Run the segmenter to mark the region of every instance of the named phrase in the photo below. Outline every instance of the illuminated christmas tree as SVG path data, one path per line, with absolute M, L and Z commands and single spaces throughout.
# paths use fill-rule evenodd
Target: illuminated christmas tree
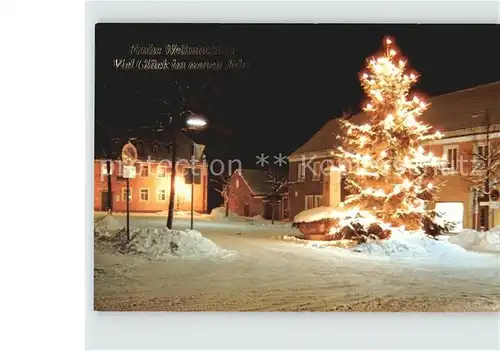
M 366 115 L 368 123 L 363 125 L 356 125 L 344 119 L 341 123 L 342 135 L 338 137 L 343 140 L 338 156 L 346 170 L 346 186 L 349 194 L 343 204 L 347 208 L 356 208 L 369 212 L 385 223 L 394 226 L 404 226 L 409 230 L 421 229 L 422 225 L 434 219 L 435 213 L 429 209 L 428 203 L 433 199 L 436 190 L 435 181 L 442 159 L 424 151 L 421 144 L 426 141 L 441 138 L 440 132 L 430 133 L 431 127 L 418 120 L 428 106 L 420 97 L 409 95 L 410 89 L 417 81 L 417 74 L 408 71 L 406 62 L 399 54 L 391 39 L 386 38 L 383 52 L 380 56 L 369 59 L 366 71 L 361 73 L 361 84 L 369 100 L 363 109 Z

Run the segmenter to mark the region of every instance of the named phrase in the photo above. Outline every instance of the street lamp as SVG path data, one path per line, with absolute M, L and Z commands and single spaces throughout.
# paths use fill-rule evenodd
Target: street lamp
M 207 126 L 207 121 L 205 117 L 201 115 L 194 114 L 190 114 L 186 119 L 186 124 L 188 129 L 198 131 L 202 129 Z M 196 148 L 196 144 L 193 140 L 192 154 L 191 167 L 191 218 L 190 227 L 193 231 L 194 213 L 194 186 L 195 164 Z
M 207 125 L 207 121 L 204 116 L 195 114 L 191 114 L 191 115 L 187 117 L 186 122 L 188 128 L 193 129 L 197 129 L 195 130 L 201 129 Z

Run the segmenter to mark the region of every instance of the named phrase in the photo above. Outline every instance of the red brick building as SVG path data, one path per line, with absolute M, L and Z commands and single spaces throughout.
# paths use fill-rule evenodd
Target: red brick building
M 136 165 L 136 178 L 130 180 L 130 212 L 156 212 L 168 210 L 171 174 L 170 149 L 163 143 L 154 141 L 150 143 L 135 142 L 140 159 Z M 184 135 L 179 138 L 177 152 L 175 209 L 189 211 L 191 207 L 191 193 L 190 174 L 191 166 L 190 161 L 193 148 L 193 141 Z M 105 211 L 109 208 L 108 203 L 108 181 L 106 160 L 101 158 L 94 161 L 94 211 Z M 194 211 L 201 213 L 207 213 L 208 168 L 200 156 L 195 165 L 194 180 Z M 122 169 L 120 160 L 113 160 L 111 170 L 112 208 L 113 212 L 126 212 L 126 180 L 122 176 Z
M 497 205 L 489 203 L 487 199 L 475 198 L 475 194 L 467 178 L 471 171 L 474 153 L 482 153 L 486 148 L 486 116 L 488 116 L 490 127 L 490 145 L 500 138 L 500 82 L 495 82 L 429 98 L 430 108 L 419 119 L 445 135 L 442 139 L 425 144 L 424 148 L 439 156 L 444 155 L 448 162 L 448 172 L 440 180 L 445 181 L 438 195 L 436 206 L 439 211 L 444 212 L 454 220 L 460 220 L 464 228 L 487 228 L 500 224 L 500 211 Z M 290 196 L 290 204 L 291 218 L 305 209 L 326 205 L 334 206 L 345 198 L 341 175 L 328 171 L 326 176 L 322 174 L 318 175 L 320 169 L 337 161 L 332 158 L 333 151 L 339 146 L 336 137 L 340 132 L 337 118 L 329 121 L 310 139 L 289 156 L 289 179 L 296 182 Z M 361 113 L 349 118 L 353 123 L 360 124 L 366 123 L 366 116 Z
M 271 185 L 269 182 L 268 172 L 260 170 L 240 169 L 235 171 L 232 175 L 229 186 L 229 200 L 228 205 L 230 212 L 246 217 L 261 216 L 266 219 L 272 219 L 272 211 L 271 202 L 268 197 L 271 191 Z M 288 205 L 288 196 L 286 193 L 276 204 L 275 220 L 286 220 L 289 218 Z

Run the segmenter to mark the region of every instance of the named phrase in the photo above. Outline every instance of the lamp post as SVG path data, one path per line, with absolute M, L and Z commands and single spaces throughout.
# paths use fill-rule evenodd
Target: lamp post
M 192 150 L 191 169 L 191 210 L 190 227 L 192 231 L 194 227 L 194 190 L 195 168 L 196 144 L 193 140 Z M 206 127 L 207 121 L 202 115 L 191 114 L 186 120 L 186 124 L 188 127 L 188 129 L 195 130 L 200 130 Z
M 137 160 L 137 150 L 133 144 L 129 142 L 124 145 L 122 149 L 122 160 L 124 165 L 123 168 L 123 175 L 126 179 L 126 227 L 127 243 L 130 239 L 130 202 L 130 185 L 129 178 L 135 178 L 136 172 L 135 164 Z

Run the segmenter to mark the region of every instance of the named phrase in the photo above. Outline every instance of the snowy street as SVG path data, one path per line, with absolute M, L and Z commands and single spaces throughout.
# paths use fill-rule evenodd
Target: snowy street
M 500 311 L 498 254 L 466 253 L 462 262 L 439 262 L 418 258 L 410 260 L 365 256 L 338 248 L 318 249 L 307 247 L 300 241 L 280 240 L 280 236 L 297 234 L 296 230 L 280 223 L 275 226 L 196 218 L 195 229 L 224 249 L 232 251 L 230 256 L 199 259 L 182 259 L 152 260 L 139 256 L 124 255 L 112 251 L 104 244 L 95 245 L 95 309 L 100 310 L 173 311 Z M 131 227 L 164 227 L 165 216 L 131 216 Z M 176 219 L 175 228 L 189 228 L 189 219 Z M 120 221 L 125 222 L 125 216 L 115 216 Z

